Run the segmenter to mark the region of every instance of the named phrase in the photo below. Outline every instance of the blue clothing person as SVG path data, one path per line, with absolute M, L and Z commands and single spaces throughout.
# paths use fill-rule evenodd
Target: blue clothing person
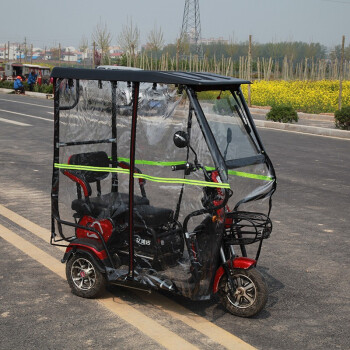
M 33 70 L 29 75 L 28 78 L 27 82 L 29 86 L 30 91 L 33 91 L 33 87 L 36 82 L 37 76 Z
M 15 91 L 18 91 L 24 94 L 24 88 L 23 84 L 21 80 L 21 77 L 18 76 L 16 80 L 14 82 L 14 87 Z

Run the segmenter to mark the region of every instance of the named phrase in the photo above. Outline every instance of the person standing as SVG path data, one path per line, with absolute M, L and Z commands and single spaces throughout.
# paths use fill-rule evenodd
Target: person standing
M 14 82 L 14 89 L 16 92 L 20 92 L 21 94 L 25 94 L 24 87 L 22 82 L 22 78 L 19 76 L 17 76 L 16 80 Z
M 32 91 L 33 91 L 33 86 L 35 85 L 37 77 L 37 75 L 34 70 L 32 70 L 28 77 L 28 78 L 27 82 L 29 86 L 29 90 Z

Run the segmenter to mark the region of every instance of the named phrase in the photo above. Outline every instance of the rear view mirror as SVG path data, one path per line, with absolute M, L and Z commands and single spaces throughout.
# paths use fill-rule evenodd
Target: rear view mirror
M 186 132 L 182 131 L 176 131 L 173 137 L 174 144 L 179 148 L 183 148 L 188 146 L 188 135 Z

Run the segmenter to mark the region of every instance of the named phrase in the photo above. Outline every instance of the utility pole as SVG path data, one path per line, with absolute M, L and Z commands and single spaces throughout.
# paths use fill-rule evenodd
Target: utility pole
M 180 70 L 179 69 L 179 62 L 180 46 L 180 37 L 177 41 L 176 57 L 176 71 Z
M 26 36 L 24 39 L 24 62 L 26 62 L 27 58 L 27 47 Z
M 7 44 L 5 44 L 5 51 L 4 56 L 5 62 L 8 62 L 8 58 L 6 61 L 7 51 Z
M 252 39 L 252 35 L 249 35 L 249 39 L 248 56 L 248 70 L 247 78 L 250 82 L 251 78 L 251 53 Z M 251 107 L 251 84 L 248 84 L 248 106 Z
M 32 65 L 33 50 L 33 44 L 31 44 L 31 54 L 30 61 Z
M 61 45 L 59 42 L 59 48 L 58 57 L 59 63 L 58 63 L 60 67 L 60 63 L 61 51 Z
M 92 60 L 93 64 L 92 68 L 95 68 L 95 58 L 96 44 L 94 40 L 93 45 L 93 55 Z
M 10 60 L 10 43 L 8 40 L 8 63 Z
M 344 64 L 344 51 L 345 41 L 345 37 L 343 34 L 342 39 L 342 44 L 341 55 L 340 68 L 339 85 L 339 95 L 338 108 L 340 111 L 342 104 L 342 84 L 343 76 L 344 68 L 343 70 Z

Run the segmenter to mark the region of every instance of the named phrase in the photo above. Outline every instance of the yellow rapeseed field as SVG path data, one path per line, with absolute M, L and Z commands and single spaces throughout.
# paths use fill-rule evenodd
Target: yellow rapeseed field
M 299 111 L 312 113 L 333 112 L 338 109 L 339 87 L 339 81 L 334 81 L 325 80 L 321 81 L 255 81 L 251 86 L 251 93 L 252 105 L 262 106 L 283 105 L 283 104 L 290 105 Z M 350 81 L 344 81 L 342 91 L 342 106 L 350 106 Z M 242 89 L 246 99 L 248 94 L 248 86 L 243 84 Z

